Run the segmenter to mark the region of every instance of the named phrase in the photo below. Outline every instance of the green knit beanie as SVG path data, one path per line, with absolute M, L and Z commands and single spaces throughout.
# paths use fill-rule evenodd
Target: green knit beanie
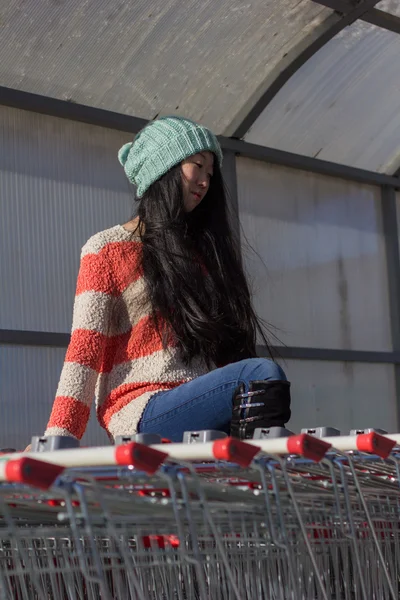
M 120 150 L 118 154 L 119 161 L 123 167 L 128 178 L 137 188 L 137 198 L 141 197 L 151 185 L 173 167 L 190 156 L 202 151 L 209 151 L 215 154 L 220 166 L 222 165 L 222 152 L 216 136 L 206 128 L 190 120 L 175 116 L 171 117 L 164 117 L 150 123 L 139 132 L 133 142 L 125 144 Z

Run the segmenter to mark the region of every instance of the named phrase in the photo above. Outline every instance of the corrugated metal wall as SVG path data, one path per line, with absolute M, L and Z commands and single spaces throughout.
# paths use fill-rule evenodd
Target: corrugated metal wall
M 129 218 L 133 204 L 129 184 L 117 159 L 117 152 L 121 145 L 132 138 L 130 134 L 2 107 L 0 113 L 2 148 L 0 160 L 1 178 L 0 182 L 1 204 L 0 237 L 0 281 L 7 282 L 1 293 L 0 328 L 70 332 L 72 303 L 81 245 L 94 233 Z
M 237 163 L 240 216 L 244 234 L 257 254 L 245 248 L 248 268 L 254 283 L 257 308 L 262 316 L 280 329 L 283 343 L 292 346 L 310 346 L 318 348 L 340 348 L 356 350 L 390 350 L 390 329 L 384 243 L 381 224 L 380 189 L 322 176 L 240 158 Z
M 132 212 L 133 198 L 128 182 L 117 160 L 117 152 L 121 145 L 133 138 L 131 134 L 13 109 L 0 107 L 0 124 L 2 147 L 0 158 L 0 286 L 0 328 L 9 329 L 60 332 L 70 332 L 73 301 L 81 247 L 93 233 L 128 220 Z M 0 350 L 0 398 L 2 413 L 0 424 L 0 445 L 22 446 L 28 442 L 32 434 L 42 434 L 47 423 L 66 349 L 3 346 Z M 95 443 L 106 439 L 95 421 L 84 438 L 86 443 Z
M 252 281 L 258 313 L 276 328 L 276 334 L 284 345 L 320 348 L 391 351 L 387 276 L 381 218 L 380 189 L 246 159 L 240 157 L 237 162 L 240 219 L 243 228 L 246 263 Z M 334 363 L 322 361 L 291 360 L 286 362 L 287 373 L 293 384 L 293 418 L 291 426 L 295 429 L 330 424 L 348 431 L 352 427 L 378 426 L 392 430 L 395 422 L 395 395 L 393 366 L 383 364 Z M 246 246 L 246 239 L 255 252 Z
M 296 432 L 305 427 L 333 426 L 345 433 L 354 428 L 376 427 L 392 432 L 396 429 L 396 415 L 394 365 L 384 364 L 299 360 L 280 361 L 288 378 L 292 383 L 292 417 L 288 427 Z
M 32 435 L 42 435 L 49 416 L 64 358 L 65 352 L 64 348 L 31 347 L 4 345 L 0 347 L 0 400 L 1 404 L 0 437 L 1 447 L 9 447 L 24 448 L 29 442 Z M 87 430 L 82 440 L 83 445 L 109 444 L 108 437 L 98 424 L 93 410 Z
M 240 218 L 245 236 L 258 255 L 244 247 L 245 259 L 253 283 L 257 311 L 277 328 L 277 335 L 284 344 L 295 346 L 385 351 L 391 349 L 386 268 L 381 218 L 379 189 L 239 158 L 237 163 Z M 3 148 L 0 157 L 0 329 L 69 332 L 80 248 L 93 233 L 128 219 L 133 211 L 131 190 L 116 157 L 119 148 L 132 135 L 83 124 L 12 109 L 0 108 L 0 119 Z M 293 410 L 292 429 L 329 423 L 344 430 L 371 425 L 390 429 L 395 419 L 394 369 L 393 365 L 289 360 L 282 364 L 293 383 Z M 47 422 L 66 349 L 3 345 L 0 349 L 0 398 L 2 413 L 0 424 L 0 446 L 23 447 L 33 434 L 42 434 Z M 106 442 L 104 434 L 93 418 L 84 439 L 85 445 Z

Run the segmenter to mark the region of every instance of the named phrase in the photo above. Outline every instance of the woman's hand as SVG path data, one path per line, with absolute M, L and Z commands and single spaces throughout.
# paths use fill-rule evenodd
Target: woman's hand
M 31 444 L 30 444 L 25 448 L 24 452 L 30 452 L 31 450 Z

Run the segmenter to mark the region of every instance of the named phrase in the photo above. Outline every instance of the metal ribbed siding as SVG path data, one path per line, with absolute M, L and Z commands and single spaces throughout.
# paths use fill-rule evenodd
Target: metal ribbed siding
M 288 426 L 295 432 L 306 427 L 333 426 L 345 433 L 354 428 L 365 428 L 372 427 L 384 429 L 394 433 L 396 426 L 396 415 L 394 375 L 394 365 L 351 363 L 320 361 L 310 361 L 288 360 L 281 364 L 292 383 L 292 418 Z
M 73 302 L 81 247 L 92 234 L 130 218 L 133 202 L 132 190 L 117 159 L 117 152 L 121 145 L 133 138 L 130 134 L 2 107 L 0 113 L 2 149 L 0 156 L 0 290 L 0 328 L 58 332 L 70 332 Z M 65 349 L 52 348 L 0 346 L 0 446 L 25 447 L 32 435 L 42 435 L 48 421 L 64 359 Z M 108 443 L 108 439 L 93 416 L 82 444 Z
M 150 119 L 160 112 L 165 114 L 178 113 L 201 121 L 221 133 L 264 82 L 267 76 L 287 54 L 322 28 L 326 20 L 335 21 L 340 19 L 332 11 L 308 0 L 253 0 L 250 4 L 239 0 L 160 0 L 110 3 L 106 0 L 71 0 L 67 3 L 27 1 L 9 0 L 2 10 L 0 80 L 2 85 Z
M 357 22 L 344 30 L 309 59 L 285 85 L 258 118 L 245 137 L 246 141 L 321 159 L 379 172 L 393 174 L 400 166 L 400 36 L 363 22 Z
M 130 134 L 2 107 L 0 113 L 2 149 L 0 156 L 0 279 L 1 283 L 0 328 L 61 332 L 70 332 L 73 301 L 81 247 L 91 235 L 114 224 L 128 220 L 132 212 L 133 200 L 132 190 L 117 159 L 117 152 L 121 145 L 133 138 Z
M 259 314 L 278 329 L 277 334 L 280 340 L 288 346 L 362 350 L 391 350 L 388 287 L 381 219 L 380 189 L 317 175 L 269 165 L 240 157 L 237 161 L 239 209 L 244 235 L 260 256 L 244 248 L 247 268 L 254 283 L 255 301 Z
M 29 443 L 32 435 L 42 435 L 48 422 L 65 354 L 65 349 L 26 347 L 0 346 L 0 397 L 1 409 L 0 432 L 0 446 L 22 449 Z M 83 445 L 109 444 L 108 439 L 92 414 L 89 426 L 82 441 Z

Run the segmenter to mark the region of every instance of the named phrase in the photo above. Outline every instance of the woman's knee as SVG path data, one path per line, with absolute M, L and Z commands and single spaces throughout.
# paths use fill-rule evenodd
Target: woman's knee
M 263 358 L 254 358 L 243 361 L 244 364 L 239 379 L 246 381 L 263 380 L 282 380 L 286 382 L 287 378 L 284 371 L 277 363 L 272 360 Z

